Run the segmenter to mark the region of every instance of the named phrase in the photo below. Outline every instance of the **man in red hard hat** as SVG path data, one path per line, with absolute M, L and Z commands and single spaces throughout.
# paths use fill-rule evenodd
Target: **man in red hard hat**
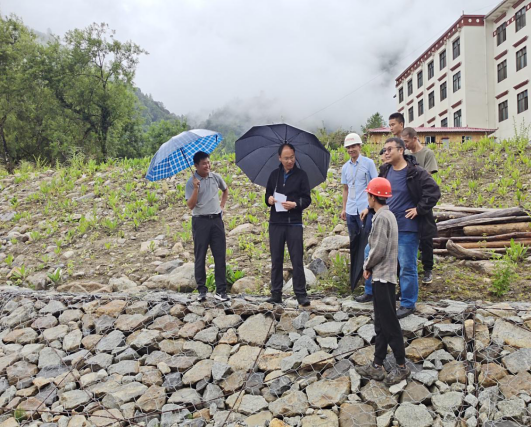
M 388 385 L 393 385 L 407 378 L 411 371 L 405 364 L 405 350 L 402 332 L 396 313 L 395 300 L 396 275 L 398 259 L 398 227 L 396 218 L 387 205 L 387 198 L 392 197 L 391 184 L 386 178 L 379 177 L 371 180 L 366 190 L 368 197 L 369 207 L 375 211 L 372 223 L 372 227 L 369 237 L 370 252 L 364 264 L 364 277 L 367 281 L 372 275 L 373 302 L 374 308 L 374 323 L 376 335 L 374 361 L 367 365 L 356 368 L 359 374 L 364 377 L 381 381 Z M 383 366 L 389 345 L 393 351 L 397 364 L 388 374 Z

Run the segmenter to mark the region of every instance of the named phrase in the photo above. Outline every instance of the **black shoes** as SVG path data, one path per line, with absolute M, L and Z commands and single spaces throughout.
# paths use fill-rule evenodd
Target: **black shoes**
M 423 272 L 425 273 L 424 274 L 422 279 L 422 283 L 425 284 L 431 284 L 433 280 L 432 273 L 432 271 L 431 270 L 427 270 Z
M 373 299 L 373 295 L 368 294 L 364 294 L 355 298 L 355 301 L 359 303 L 367 303 L 372 301 Z
M 207 294 L 205 293 L 200 293 L 197 301 L 201 303 L 205 302 L 207 299 Z
M 276 304 L 281 304 L 282 302 L 282 293 L 272 293 L 270 298 L 266 300 L 267 303 Z
M 305 307 L 311 306 L 310 305 L 311 303 L 307 296 L 297 296 L 297 300 L 300 306 Z
M 413 308 L 406 308 L 401 306 L 397 311 L 396 314 L 397 314 L 397 318 L 400 319 L 404 318 L 414 313 L 415 309 Z
M 231 300 L 229 296 L 225 293 L 216 293 L 214 298 L 222 302 L 226 302 Z

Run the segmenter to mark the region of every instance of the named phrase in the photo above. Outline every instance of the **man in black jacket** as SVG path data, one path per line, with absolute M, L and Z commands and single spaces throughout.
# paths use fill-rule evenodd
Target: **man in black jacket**
M 441 196 L 439 187 L 428 172 L 419 166 L 412 156 L 404 154 L 406 144 L 399 138 L 394 137 L 386 140 L 384 148 L 386 163 L 381 166 L 379 176 L 386 178 L 391 182 L 393 197 L 388 199 L 389 208 L 396 217 L 399 230 L 399 245 L 398 258 L 400 269 L 401 306 L 397 312 L 398 318 L 403 318 L 414 312 L 418 296 L 418 283 L 417 258 L 419 239 L 432 238 L 436 236 L 437 229 L 432 210 Z M 372 290 L 366 286 L 365 295 L 372 295 Z M 367 214 L 367 210 L 362 213 L 363 218 Z
M 269 232 L 272 269 L 271 274 L 271 297 L 267 302 L 274 303 L 282 303 L 284 247 L 287 244 L 293 269 L 293 287 L 298 303 L 302 306 L 310 305 L 307 295 L 303 261 L 303 234 L 302 211 L 310 205 L 311 199 L 309 181 L 306 172 L 296 166 L 295 149 L 290 143 L 284 143 L 278 150 L 280 164 L 278 169 L 274 170 L 269 177 L 266 189 L 265 198 L 266 205 L 271 206 Z M 285 198 L 285 202 L 279 202 Z

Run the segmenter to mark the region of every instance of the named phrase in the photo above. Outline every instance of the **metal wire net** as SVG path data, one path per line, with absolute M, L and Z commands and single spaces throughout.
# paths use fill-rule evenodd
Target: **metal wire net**
M 495 305 L 449 301 L 418 305 L 417 313 L 401 320 L 406 346 L 407 363 L 412 372 L 410 378 L 390 388 L 379 381 L 363 379 L 355 368 L 372 361 L 375 338 L 372 305 L 329 297 L 314 300 L 309 310 L 300 310 L 292 299 L 283 306 L 274 306 L 257 297 L 239 296 L 230 303 L 218 304 L 211 300 L 199 305 L 189 294 L 157 293 L 136 297 L 125 294 L 45 294 L 22 290 L 4 292 L 0 297 L 0 424 L 35 426 L 477 426 L 528 426 L 531 422 L 531 304 L 518 303 Z M 388 372 L 396 364 L 390 350 L 384 365 Z

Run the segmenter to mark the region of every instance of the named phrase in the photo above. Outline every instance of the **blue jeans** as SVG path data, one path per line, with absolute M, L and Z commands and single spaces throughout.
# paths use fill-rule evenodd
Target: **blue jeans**
M 398 260 L 400 267 L 400 279 L 401 301 L 401 306 L 407 308 L 414 308 L 418 298 L 418 283 L 417 258 L 419 243 L 418 233 L 414 232 L 399 232 L 398 241 Z M 365 293 L 372 295 L 372 276 L 365 283 Z M 367 258 L 369 253 L 369 245 L 365 249 L 365 258 Z

